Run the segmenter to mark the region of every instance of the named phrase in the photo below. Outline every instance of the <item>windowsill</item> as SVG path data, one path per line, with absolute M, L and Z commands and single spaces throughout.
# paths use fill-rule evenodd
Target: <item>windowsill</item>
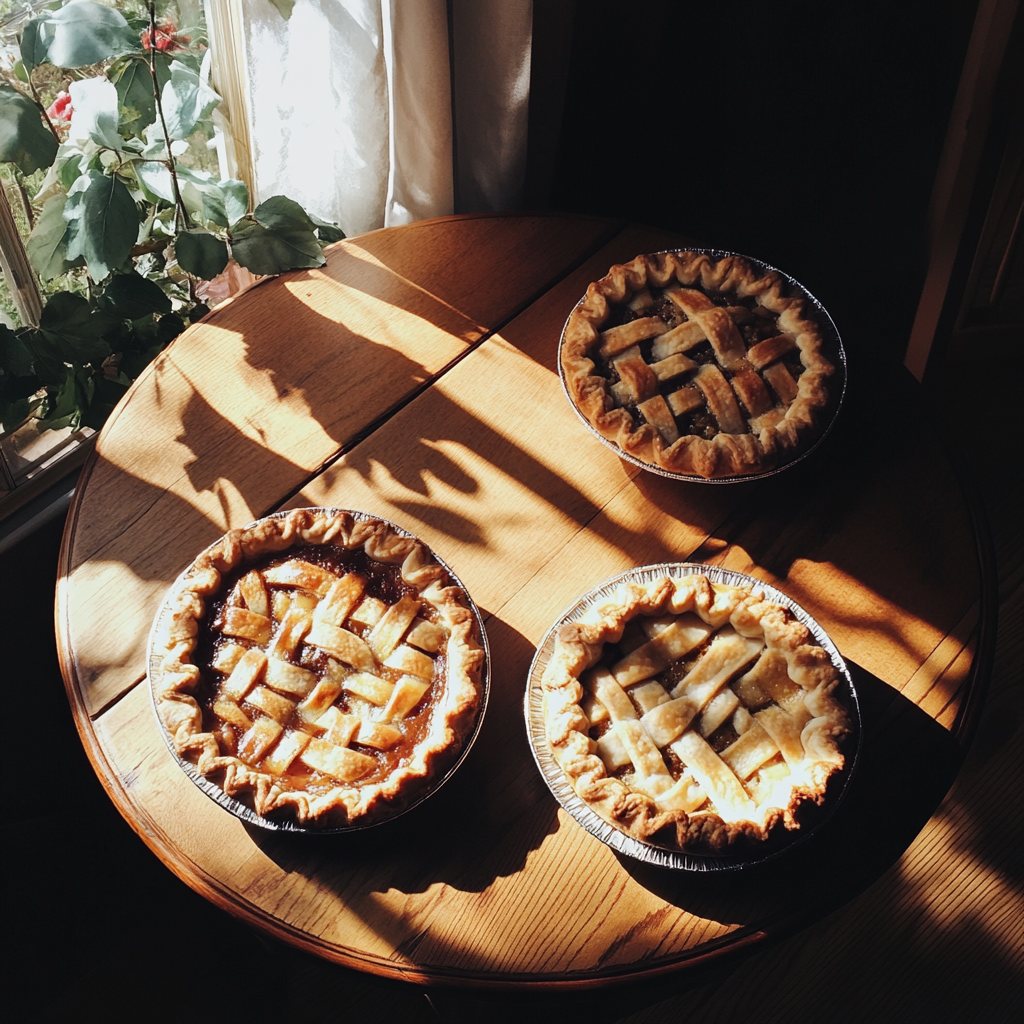
M 0 554 L 56 516 L 66 514 L 80 471 L 95 444 L 96 433 L 90 429 L 53 431 L 40 431 L 36 423 L 30 420 L 0 440 L 5 458 L 3 479 L 0 491 Z

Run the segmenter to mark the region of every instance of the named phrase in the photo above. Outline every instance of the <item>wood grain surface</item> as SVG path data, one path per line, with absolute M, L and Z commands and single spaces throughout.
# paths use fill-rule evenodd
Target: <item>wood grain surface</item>
M 65 535 L 57 610 L 62 666 L 83 742 L 115 804 L 158 855 L 193 887 L 237 915 L 322 956 L 374 973 L 420 981 L 468 985 L 589 986 L 705 965 L 816 920 L 866 888 L 905 850 L 941 799 L 960 765 L 965 703 L 976 691 L 988 610 L 970 517 L 954 476 L 919 410 L 915 387 L 896 373 L 851 374 L 848 402 L 827 444 L 800 465 L 771 479 L 724 487 L 684 484 L 646 473 L 619 459 L 586 431 L 564 397 L 555 366 L 563 321 L 590 281 L 637 254 L 686 243 L 660 232 L 582 218 L 455 217 L 379 232 L 333 247 L 323 270 L 282 275 L 233 300 L 184 334 L 134 387 L 105 429 L 78 491 Z M 162 739 L 144 681 L 146 636 L 163 591 L 195 555 L 224 531 L 278 508 L 311 504 L 360 509 L 385 516 L 418 534 L 454 569 L 484 612 L 492 654 L 492 698 L 478 742 L 453 780 L 415 812 L 377 829 L 346 836 L 281 836 L 246 826 L 209 800 L 181 772 Z M 665 560 L 703 560 L 747 572 L 787 591 L 824 625 L 853 669 L 864 716 L 864 748 L 846 800 L 828 826 L 776 863 L 726 878 L 666 873 L 617 857 L 558 808 L 532 763 L 521 704 L 533 648 L 566 605 L 602 579 L 631 566 Z

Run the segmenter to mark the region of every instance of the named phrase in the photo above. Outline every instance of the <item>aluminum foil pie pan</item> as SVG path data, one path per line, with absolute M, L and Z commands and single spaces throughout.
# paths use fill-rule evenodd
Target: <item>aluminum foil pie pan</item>
M 845 397 L 847 382 L 847 359 L 840 335 L 830 315 L 818 299 L 796 279 L 768 263 L 743 254 L 720 249 L 695 246 L 662 251 L 666 253 L 690 252 L 707 255 L 716 260 L 734 256 L 744 259 L 760 274 L 774 272 L 787 282 L 789 296 L 802 298 L 814 309 L 811 318 L 818 324 L 823 344 L 822 351 L 836 369 L 829 382 L 829 397 L 818 432 L 807 446 L 801 449 L 791 458 L 768 470 L 758 473 L 707 478 L 699 475 L 674 472 L 643 460 L 625 451 L 594 427 L 573 401 L 562 364 L 562 349 L 571 312 L 560 336 L 557 364 L 559 376 L 566 399 L 588 432 L 622 459 L 646 471 L 668 478 L 693 483 L 719 485 L 761 480 L 774 476 L 796 465 L 812 454 L 824 441 L 833 428 Z M 652 253 L 647 256 L 656 256 L 662 253 Z M 577 306 L 585 300 L 584 294 Z
M 301 833 L 320 835 L 352 833 L 388 823 L 412 811 L 440 789 L 454 774 L 465 759 L 479 734 L 486 710 L 490 687 L 490 651 L 482 614 L 465 587 L 454 572 L 434 551 L 424 544 L 431 557 L 445 570 L 452 582 L 462 590 L 476 622 L 479 641 L 484 653 L 480 674 L 480 698 L 475 722 L 459 750 L 436 777 L 392 813 L 340 827 L 328 827 L 305 824 L 284 816 L 264 817 L 243 801 L 226 793 L 214 780 L 202 774 L 195 765 L 177 753 L 170 735 L 157 711 L 154 687 L 149 685 L 151 704 L 162 735 L 172 756 L 185 774 L 199 789 L 217 804 L 247 824 L 271 831 Z M 207 548 L 178 576 L 157 612 L 149 636 L 147 648 L 147 683 L 159 668 L 155 647 L 156 639 L 161 633 L 166 617 L 172 614 L 171 600 L 182 582 L 200 558 L 218 544 L 220 540 Z M 388 525 L 398 534 L 413 539 L 420 540 L 416 535 L 381 516 L 361 511 L 335 508 L 310 509 L 331 514 L 347 513 L 357 520 L 378 520 Z M 294 510 L 288 509 L 263 518 L 283 518 Z M 254 526 L 258 520 L 241 528 Z
M 524 704 L 528 740 L 536 765 L 556 800 L 581 826 L 616 852 L 652 866 L 691 872 L 728 872 L 749 868 L 777 858 L 821 830 L 836 811 L 848 789 L 860 751 L 862 731 L 858 698 L 849 670 L 827 633 L 807 612 L 783 592 L 755 578 L 709 564 L 665 562 L 631 569 L 605 580 L 578 598 L 559 616 L 538 645 L 529 672 Z M 553 651 L 555 634 L 562 625 L 578 620 L 590 607 L 607 599 L 620 584 L 629 582 L 648 583 L 665 576 L 680 578 L 704 573 L 711 582 L 731 586 L 749 587 L 761 590 L 767 598 L 790 611 L 810 631 L 816 643 L 827 652 L 841 679 L 836 693 L 850 715 L 852 730 L 842 747 L 846 765 L 830 779 L 824 806 L 817 811 L 813 825 L 792 831 L 777 826 L 768 839 L 757 848 L 746 847 L 740 854 L 731 851 L 721 855 L 688 853 L 671 846 L 639 840 L 608 823 L 579 797 L 551 752 L 545 731 L 542 676 Z

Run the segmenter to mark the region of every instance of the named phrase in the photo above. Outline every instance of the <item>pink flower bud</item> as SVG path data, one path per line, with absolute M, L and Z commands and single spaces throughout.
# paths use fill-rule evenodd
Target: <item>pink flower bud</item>
M 46 109 L 46 113 L 51 121 L 70 121 L 73 112 L 70 95 L 65 91 L 60 91 L 52 104 Z

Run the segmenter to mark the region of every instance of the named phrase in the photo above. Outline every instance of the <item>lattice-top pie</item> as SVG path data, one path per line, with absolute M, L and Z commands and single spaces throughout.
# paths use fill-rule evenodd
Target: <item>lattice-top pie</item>
M 798 453 L 814 435 L 828 398 L 826 383 L 834 368 L 822 353 L 822 336 L 805 299 L 786 296 L 786 282 L 775 272 L 760 274 L 743 257 L 729 256 L 716 260 L 704 254 L 681 252 L 639 256 L 627 264 L 613 266 L 604 278 L 591 284 L 566 325 L 561 348 L 562 371 L 571 399 L 590 425 L 624 452 L 666 471 L 709 478 L 745 475 L 768 470 Z
M 787 609 L 766 600 L 759 590 L 713 584 L 703 574 L 678 578 L 665 576 L 648 583 L 624 583 L 575 622 L 560 627 L 543 678 L 545 728 L 551 751 L 580 798 L 611 824 L 637 838 L 699 852 L 721 852 L 741 837 L 762 842 L 780 820 L 791 830 L 800 827 L 795 814 L 802 800 L 823 801 L 828 778 L 844 765 L 840 743 L 850 730 L 850 717 L 834 694 L 840 678 L 829 656 Z
M 171 598 L 173 610 L 154 646 L 160 663 L 152 678 L 157 707 L 177 752 L 219 783 L 227 794 L 247 800 L 261 816 L 285 808 L 301 822 L 342 825 L 389 816 L 418 796 L 471 733 L 480 705 L 483 652 L 467 597 L 421 543 L 382 521 L 330 510 L 302 509 L 231 532 L 194 563 Z

